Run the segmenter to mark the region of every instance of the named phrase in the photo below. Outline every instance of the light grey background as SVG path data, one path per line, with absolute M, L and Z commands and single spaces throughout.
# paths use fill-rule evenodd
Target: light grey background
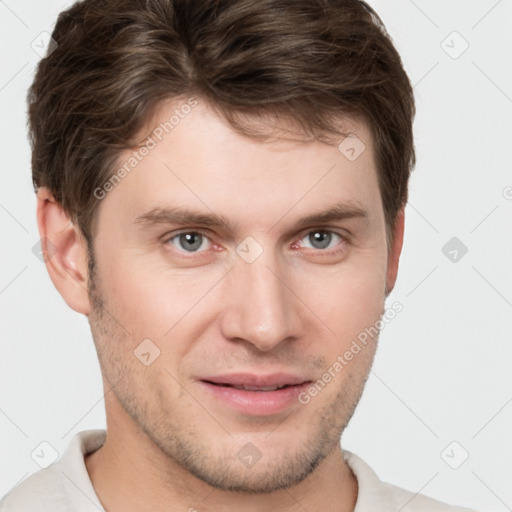
M 382 332 L 377 358 L 363 398 L 343 439 L 343 446 L 366 459 L 382 479 L 441 500 L 488 511 L 504 511 L 512 508 L 512 428 L 511 316 L 512 206 L 512 81 L 511 0 L 451 1 L 374 0 L 370 2 L 382 17 L 400 53 L 415 89 L 418 114 L 414 125 L 418 163 L 411 180 L 405 239 L 397 285 L 387 302 L 400 301 L 405 308 Z M 0 292 L 1 311 L 0 406 L 0 496 L 39 467 L 30 454 L 45 440 L 61 455 L 76 431 L 105 427 L 104 406 L 100 373 L 87 320 L 68 308 L 51 283 L 44 265 L 31 251 L 39 240 L 30 172 L 30 149 L 26 138 L 25 95 L 39 57 L 30 45 L 45 31 L 51 32 L 57 13 L 72 2 L 0 1 L 1 45 L 0 91 L 2 180 L 0 190 L 1 257 Z M 450 261 L 441 249 L 454 236 L 469 249 L 457 262 Z M 465 456 L 470 457 L 455 470 Z

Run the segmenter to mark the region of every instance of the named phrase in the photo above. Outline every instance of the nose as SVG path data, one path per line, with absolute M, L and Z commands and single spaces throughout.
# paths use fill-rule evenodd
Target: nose
M 263 352 L 268 352 L 285 342 L 299 338 L 302 320 L 304 313 L 299 310 L 301 303 L 294 293 L 290 282 L 292 277 L 285 267 L 285 263 L 272 255 L 270 251 L 264 251 L 256 261 L 249 263 L 238 257 L 234 267 L 229 274 L 225 284 L 226 288 L 224 296 L 226 300 L 221 322 L 223 334 L 227 340 L 240 341 L 242 340 Z

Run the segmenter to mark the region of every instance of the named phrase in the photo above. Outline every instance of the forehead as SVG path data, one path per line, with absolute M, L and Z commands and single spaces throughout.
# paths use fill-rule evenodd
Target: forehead
M 129 218 L 132 222 L 149 209 L 168 205 L 193 207 L 197 211 L 235 217 L 234 221 L 263 222 L 270 226 L 276 215 L 293 210 L 299 214 L 318 210 L 320 206 L 344 203 L 356 204 L 373 210 L 380 205 L 372 139 L 367 126 L 359 120 L 345 118 L 340 126 L 344 133 L 357 138 L 347 139 L 340 134 L 339 143 L 330 145 L 317 141 L 305 141 L 303 136 L 291 122 L 285 121 L 264 128 L 272 137 L 265 142 L 239 134 L 204 101 L 184 98 L 163 103 L 156 110 L 137 147 L 123 153 L 118 160 L 118 169 L 124 168 L 129 171 L 108 195 L 105 202 L 119 211 L 129 205 Z M 346 153 L 347 144 L 354 146 L 354 151 Z

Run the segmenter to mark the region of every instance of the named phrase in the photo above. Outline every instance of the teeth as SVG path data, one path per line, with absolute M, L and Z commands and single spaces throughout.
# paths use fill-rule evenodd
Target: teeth
M 254 386 L 236 385 L 231 386 L 236 389 L 250 391 L 273 391 L 281 388 L 277 386 Z

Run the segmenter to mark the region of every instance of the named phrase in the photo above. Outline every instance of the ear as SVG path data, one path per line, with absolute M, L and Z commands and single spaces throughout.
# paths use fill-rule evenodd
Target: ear
M 37 191 L 37 219 L 43 255 L 47 270 L 53 283 L 67 304 L 74 310 L 88 316 L 90 309 L 90 303 L 87 289 L 88 273 L 87 245 L 85 240 L 70 220 L 60 205 L 56 202 L 48 188 L 40 187 Z
M 393 235 L 388 254 L 387 274 L 386 285 L 386 297 L 390 294 L 394 287 L 396 282 L 398 270 L 400 253 L 402 249 L 405 223 L 405 207 L 403 207 L 397 215 L 394 227 L 393 228 Z

